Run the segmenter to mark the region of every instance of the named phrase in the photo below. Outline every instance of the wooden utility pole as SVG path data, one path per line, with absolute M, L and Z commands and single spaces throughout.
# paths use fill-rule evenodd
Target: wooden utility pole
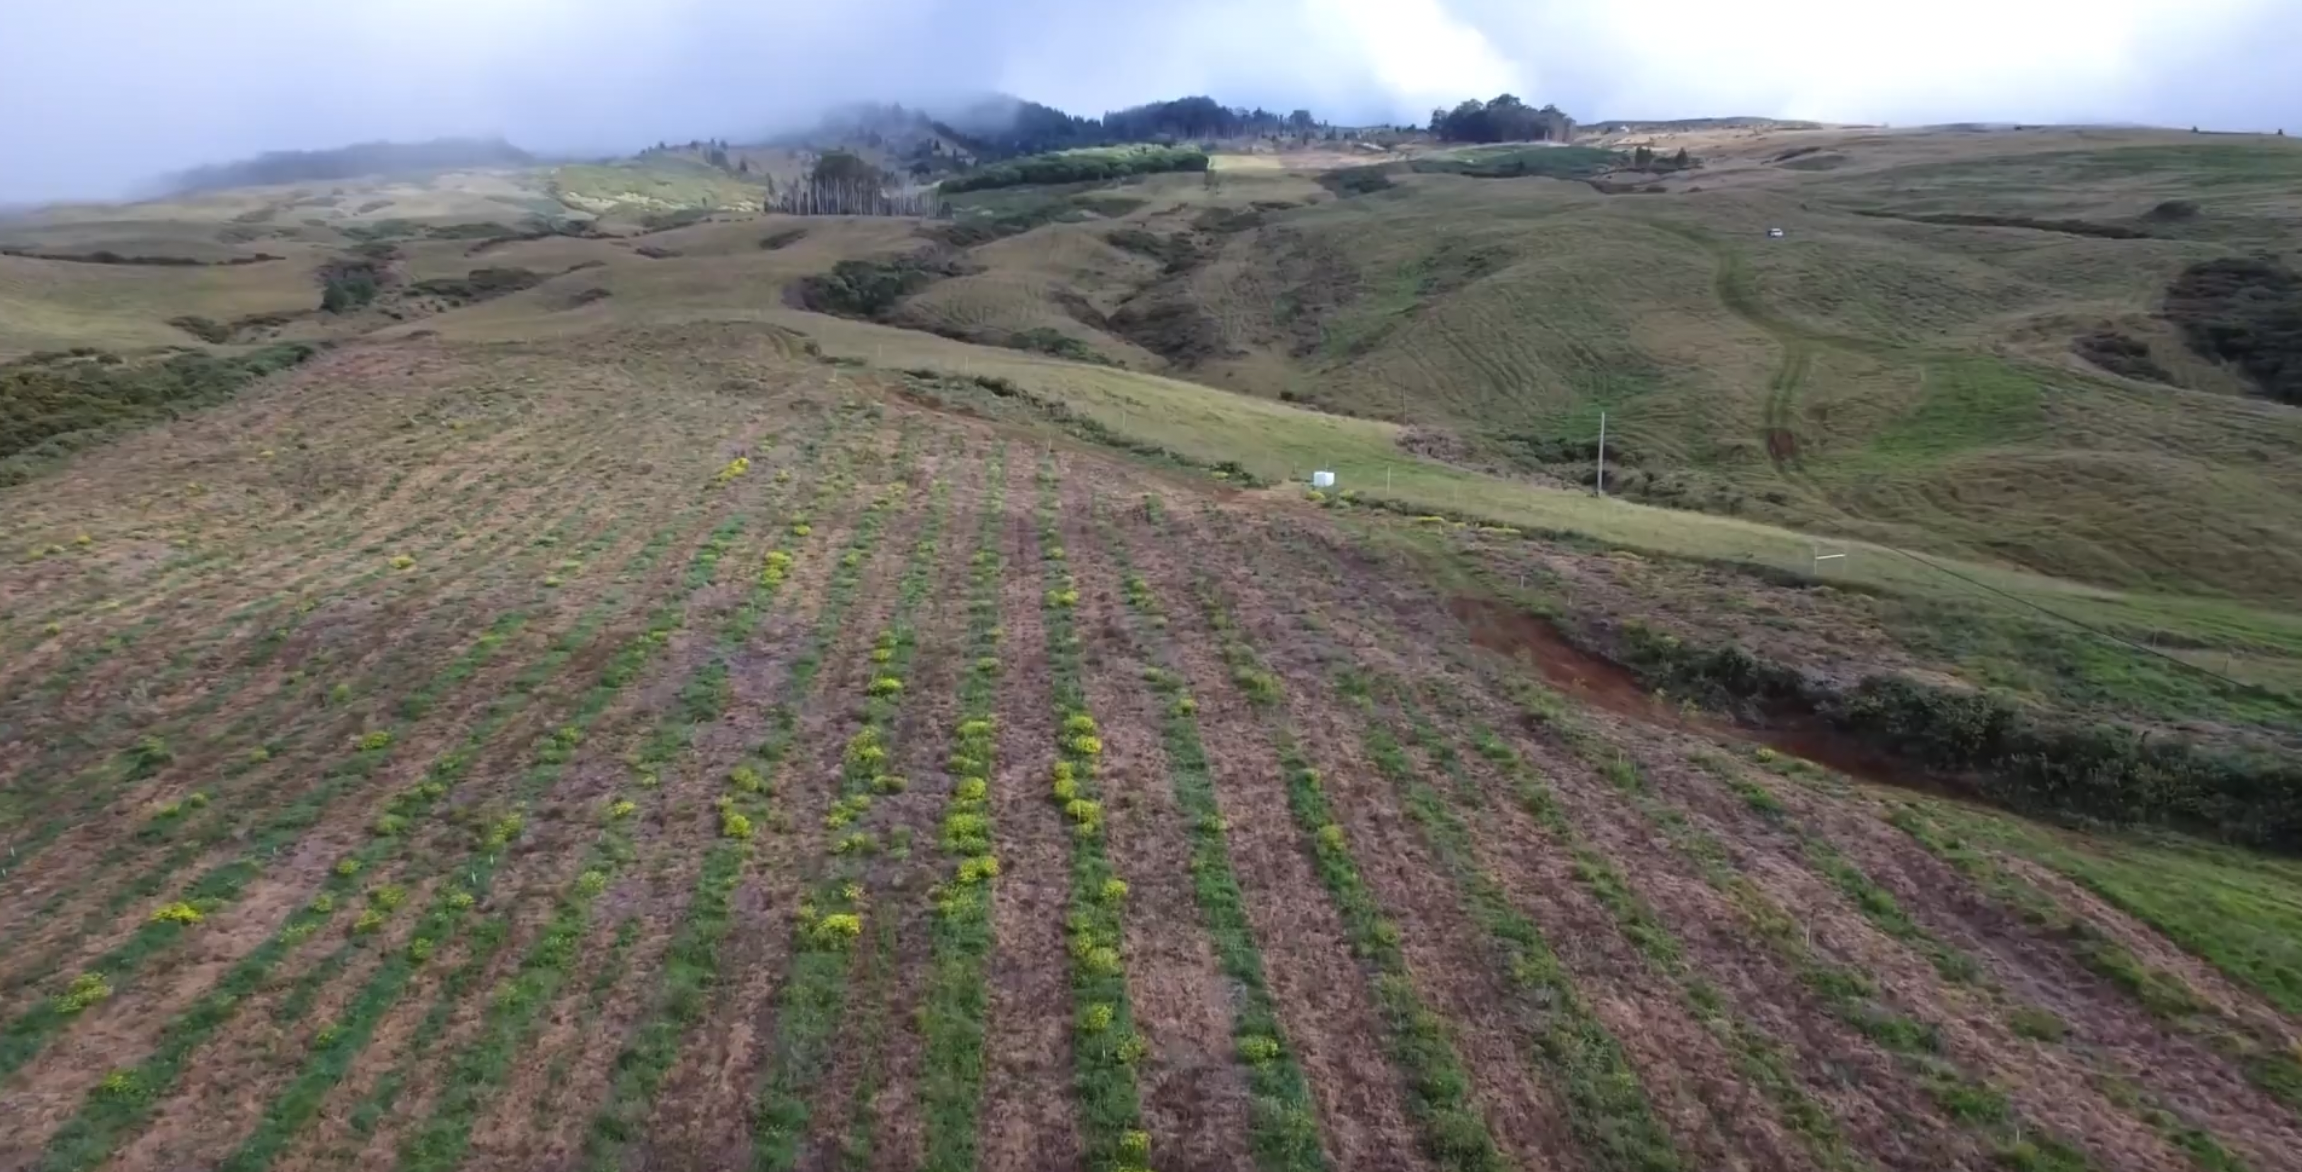
M 1606 421 L 1606 414 L 1603 410 L 1600 414 L 1599 426 L 1596 487 L 1598 495 L 1604 496 Z

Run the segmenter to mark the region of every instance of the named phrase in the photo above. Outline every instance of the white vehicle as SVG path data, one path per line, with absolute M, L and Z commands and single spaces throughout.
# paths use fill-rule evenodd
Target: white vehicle
M 1784 229 L 1779 227 L 1769 227 L 1767 230 L 1767 236 L 1771 239 L 1780 239 L 1785 237 L 1786 233 Z

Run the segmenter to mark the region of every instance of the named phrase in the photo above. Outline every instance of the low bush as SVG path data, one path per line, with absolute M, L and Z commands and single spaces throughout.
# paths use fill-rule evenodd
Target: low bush
M 2204 261 L 2187 267 L 2168 287 L 2163 314 L 2179 328 L 2187 345 L 2201 356 L 2238 366 L 2267 397 L 2302 406 L 2302 274 L 2271 258 L 2231 258 Z
M 1134 175 L 1168 172 L 1203 172 L 1209 169 L 1209 155 L 1195 147 L 1138 147 L 1057 152 L 1002 161 L 941 181 L 940 188 L 944 195 L 1015 186 L 1106 181 Z
M 92 350 L 31 357 L 0 366 L 0 485 L 20 483 L 32 476 L 35 464 L 102 442 L 130 429 L 223 402 L 252 380 L 305 361 L 314 351 L 311 346 L 283 343 L 237 358 L 182 351 L 155 361 L 130 362 Z
M 382 271 L 374 260 L 365 258 L 358 260 L 335 261 L 323 266 L 319 272 L 322 287 L 321 310 L 330 313 L 343 313 L 362 308 L 373 302 L 380 292 L 384 280 Z
M 1817 715 L 1863 744 L 1960 783 L 1981 798 L 2017 811 L 2127 825 L 2161 826 L 2282 853 L 2302 854 L 2302 762 L 2215 750 L 2182 739 L 2124 727 L 2079 725 L 2041 715 L 1997 694 L 1953 689 L 1894 675 L 1871 675 L 1849 688 L 1818 680 L 1734 646 L 1695 647 L 1633 623 L 1620 629 L 1620 653 L 1643 680 L 1678 694 L 1766 710 Z
M 882 261 L 848 260 L 838 262 L 830 273 L 803 278 L 796 288 L 800 300 L 810 310 L 844 316 L 878 320 L 893 311 L 903 298 L 920 291 L 941 277 L 957 275 L 962 271 L 954 263 L 915 255 Z
M 1394 164 L 1379 164 L 1338 169 L 1324 173 L 1318 179 L 1320 185 L 1342 197 L 1370 194 L 1395 187 L 1391 176 L 1399 167 Z
M 2078 337 L 2072 343 L 2072 351 L 2094 365 L 2112 373 L 2139 380 L 2169 383 L 2173 381 L 2169 372 L 2152 358 L 2147 342 L 2107 327 Z
M 410 289 L 415 293 L 443 298 L 460 303 L 471 303 L 502 296 L 532 287 L 546 278 L 543 274 L 515 267 L 493 267 L 473 270 L 464 277 L 433 279 L 416 282 Z
M 222 344 L 230 341 L 231 331 L 229 327 L 212 319 L 197 315 L 182 315 L 168 319 L 170 324 L 203 341 L 213 344 Z

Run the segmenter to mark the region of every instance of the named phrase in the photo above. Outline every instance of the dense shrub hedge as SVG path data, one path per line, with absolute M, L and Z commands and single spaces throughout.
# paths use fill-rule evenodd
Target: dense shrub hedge
M 235 358 L 185 351 L 154 361 L 133 361 L 91 350 L 36 355 L 0 366 L 0 484 L 18 484 L 31 477 L 42 462 L 101 442 L 132 428 L 224 401 L 250 381 L 301 362 L 313 354 L 313 347 L 289 342 Z
M 838 262 L 830 272 L 803 278 L 796 287 L 800 301 L 810 310 L 844 316 L 877 319 L 893 311 L 902 298 L 920 291 L 941 277 L 959 274 L 962 270 L 955 263 L 925 256 L 905 256 L 882 261 L 848 260 Z
M 1134 175 L 1167 172 L 1203 172 L 1209 168 L 1209 156 L 1197 148 L 1148 146 L 1118 149 L 1071 151 L 1009 159 L 943 180 L 939 188 L 945 195 L 1013 186 L 1105 181 Z
M 1687 695 L 1818 715 L 1842 733 L 1926 770 L 1961 781 L 1979 797 L 2021 812 L 2178 829 L 2282 853 L 2302 853 L 2302 761 L 2216 751 L 2183 739 L 2114 726 L 2088 726 L 2048 719 L 1997 694 L 1953 690 L 1898 676 L 1873 675 L 1846 689 L 1817 681 L 1737 647 L 1692 647 L 1636 624 L 1621 627 L 1619 653 L 1648 683 Z

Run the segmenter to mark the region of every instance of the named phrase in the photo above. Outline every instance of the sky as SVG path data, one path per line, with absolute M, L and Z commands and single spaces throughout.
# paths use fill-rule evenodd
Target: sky
M 611 154 L 661 139 L 747 138 L 804 124 L 825 106 L 853 100 L 952 101 L 999 90 L 1084 114 L 1201 92 L 1230 104 L 1309 109 L 1335 122 L 1424 121 L 1434 106 L 1510 92 L 1583 119 L 1754 115 L 1850 122 L 2124 122 L 2302 132 L 2302 4 L 2294 0 L 1940 0 L 1896 7 L 1839 0 L 1466 0 L 880 0 L 858 5 L 780 0 L 139 0 L 0 0 L 0 203 L 120 195 L 161 173 L 275 149 L 313 149 L 360 141 L 497 133 L 535 151 Z

